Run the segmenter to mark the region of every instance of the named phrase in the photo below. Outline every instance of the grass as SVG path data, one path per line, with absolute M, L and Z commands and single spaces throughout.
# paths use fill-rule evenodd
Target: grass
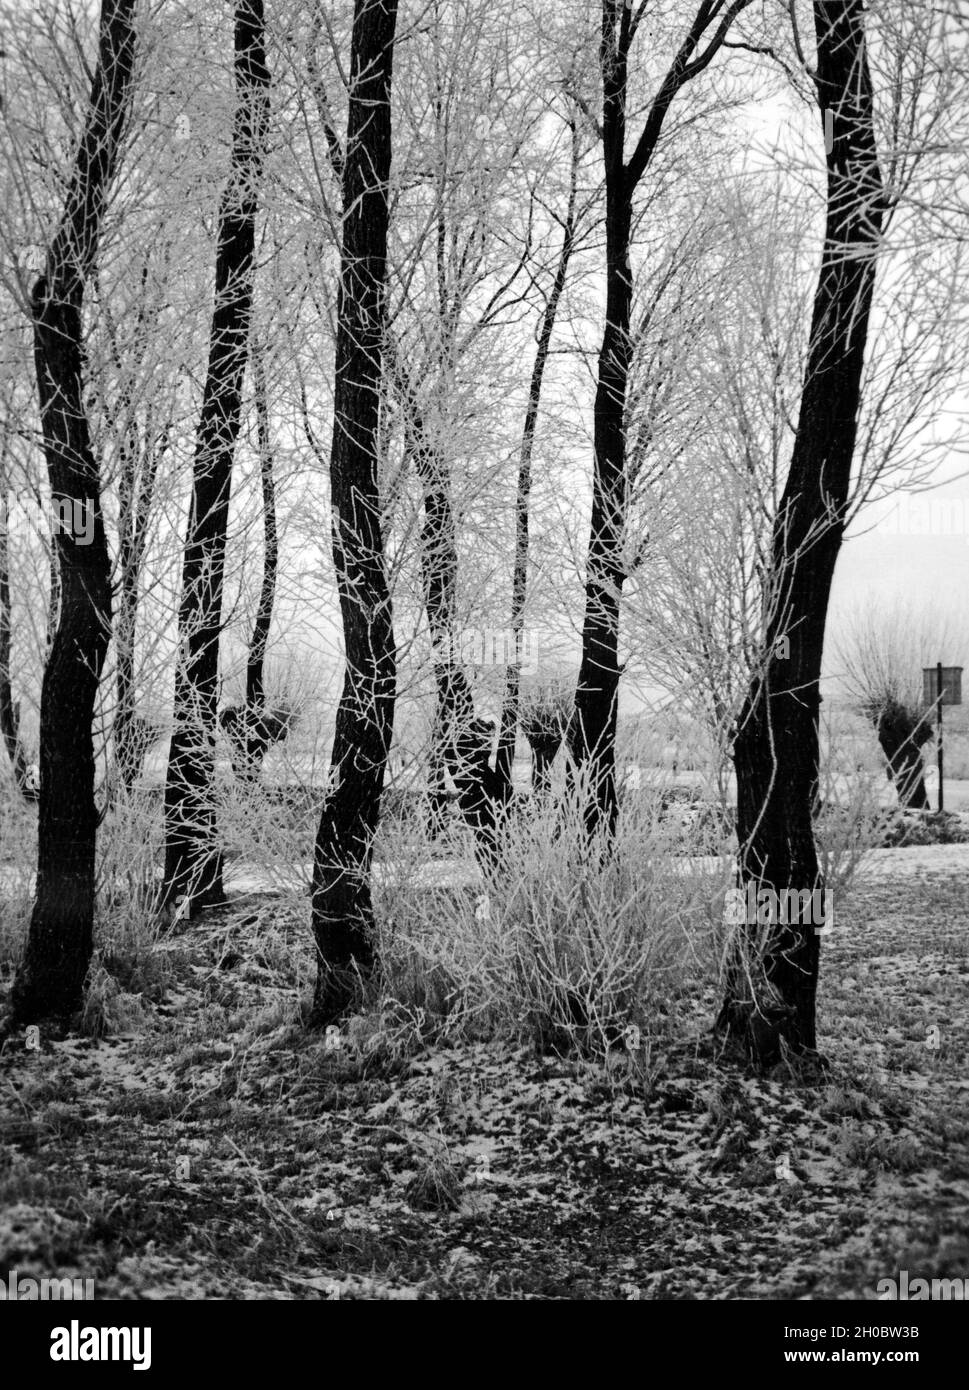
M 588 847 L 578 820 L 561 820 L 559 806 L 538 807 L 508 825 L 502 848 L 502 869 L 492 880 L 464 889 L 429 887 L 419 874 L 422 859 L 385 832 L 379 845 L 385 860 L 398 866 L 393 879 L 384 879 L 375 896 L 383 966 L 385 1017 L 403 1033 L 459 1040 L 499 1037 L 549 1050 L 603 1058 L 621 1042 L 628 1052 L 647 1056 L 661 1037 L 676 1028 L 675 1017 L 718 972 L 720 951 L 718 905 L 730 872 L 726 863 L 698 864 L 674 856 L 677 832 L 661 815 L 659 798 L 623 810 L 614 856 L 605 863 L 599 846 Z

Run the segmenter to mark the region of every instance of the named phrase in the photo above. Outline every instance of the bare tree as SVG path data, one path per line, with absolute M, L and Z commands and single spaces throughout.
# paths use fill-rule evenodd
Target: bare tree
M 875 139 L 873 99 L 862 0 L 814 0 L 817 61 L 815 81 L 819 113 L 833 134 L 826 146 L 828 185 L 824 250 L 816 292 L 797 432 L 788 477 L 773 526 L 771 559 L 774 600 L 766 622 L 764 670 L 752 680 L 739 721 L 734 751 L 738 788 L 739 879 L 774 896 L 794 890 L 799 907 L 775 918 L 763 941 L 753 946 L 754 960 L 731 966 L 717 1026 L 723 1036 L 740 1044 L 761 1063 L 776 1060 L 785 1048 L 802 1053 L 816 1048 L 815 1008 L 820 943 L 812 908 L 822 884 L 812 819 L 819 778 L 819 688 L 827 606 L 848 502 L 868 328 L 881 235 L 884 192 Z M 749 947 L 758 930 L 752 923 L 744 940 Z
M 113 627 L 115 703 L 112 724 L 114 761 L 107 778 L 105 809 L 119 792 L 130 795 L 149 747 L 161 737 L 162 730 L 137 711 L 138 625 L 143 574 L 158 479 L 168 456 L 175 427 L 175 394 L 170 374 L 158 360 L 156 330 L 165 306 L 166 288 L 163 275 L 157 284 L 150 250 L 142 260 L 137 296 L 122 327 L 97 276 L 98 328 L 104 341 L 100 354 L 88 349 L 88 377 L 96 393 L 98 435 L 106 455 L 113 451 L 114 459 L 106 462 L 105 492 L 114 484 L 117 497 L 117 553 L 115 579 L 117 604 Z M 169 261 L 168 247 L 163 245 L 162 266 Z
M 42 429 L 52 497 L 59 508 L 56 541 L 60 586 L 58 622 L 44 674 L 41 701 L 40 768 L 37 889 L 26 949 L 10 1001 L 15 1022 L 68 1016 L 78 1008 L 92 950 L 97 813 L 92 725 L 99 680 L 109 641 L 111 618 L 110 564 L 101 510 L 99 464 L 92 450 L 82 393 L 82 311 L 85 288 L 96 260 L 107 198 L 114 177 L 128 113 L 135 51 L 134 0 L 104 0 L 100 19 L 98 60 L 61 221 L 49 246 L 44 269 L 32 292 L 36 370 Z
M 39 792 L 31 782 L 28 762 L 20 733 L 20 703 L 14 699 L 11 677 L 12 628 L 12 611 L 10 585 L 9 498 L 6 469 L 5 430 L 4 432 L 4 457 L 0 462 L 0 563 L 0 730 L 13 772 L 16 786 L 26 800 L 35 801 Z
M 244 782 L 258 781 L 263 760 L 268 749 L 285 738 L 294 720 L 295 712 L 284 708 L 267 709 L 264 682 L 264 671 L 278 581 L 279 547 L 273 451 L 268 393 L 262 348 L 253 341 L 251 352 L 251 362 L 263 520 L 263 560 L 259 594 L 250 637 L 247 657 L 245 699 L 243 704 L 227 706 L 220 714 L 220 722 L 232 745 L 236 775 Z
M 361 978 L 370 974 L 374 964 L 370 867 L 394 718 L 396 667 L 391 601 L 386 575 L 377 456 L 382 362 L 386 332 L 386 284 L 391 128 L 390 100 L 397 17 L 397 0 L 355 0 L 350 50 L 347 134 L 341 161 L 343 215 L 331 456 L 332 541 L 345 644 L 345 677 L 336 719 L 329 785 L 317 832 L 313 881 L 313 926 L 319 961 L 312 1017 L 319 1024 L 329 1024 L 347 1007 Z
M 508 172 L 521 158 L 520 104 L 499 76 L 500 55 L 507 51 L 509 28 L 505 9 L 497 10 L 498 33 L 482 27 L 472 5 L 449 9 L 432 5 L 428 40 L 413 76 L 411 155 L 405 168 L 400 204 L 426 205 L 422 231 L 393 268 L 392 289 L 396 291 L 394 381 L 403 415 L 404 457 L 419 483 L 421 499 L 420 552 L 421 594 L 430 637 L 436 703 L 428 762 L 430 825 L 436 830 L 443 821 L 448 773 L 456 788 L 459 808 L 474 837 L 476 851 L 487 862 L 493 861 L 501 790 L 491 765 L 492 727 L 476 717 L 474 689 L 459 653 L 461 515 L 471 499 L 455 478 L 457 456 L 468 449 L 474 397 L 468 390 L 469 366 L 483 342 L 485 329 L 515 290 L 523 259 L 513 254 L 510 264 L 496 231 L 491 203 L 508 185 Z M 479 120 L 481 105 L 491 119 Z
M 626 533 L 629 482 L 626 439 L 626 410 L 631 351 L 633 204 L 635 193 L 654 156 L 667 114 L 678 93 L 705 69 L 724 44 L 734 21 L 750 0 L 702 0 L 648 110 L 639 138 L 627 161 L 626 146 L 630 52 L 647 8 L 616 0 L 603 0 L 600 57 L 603 103 L 600 131 L 606 175 L 606 304 L 595 401 L 593 498 L 586 572 L 582 654 L 569 739 L 569 751 L 574 766 L 584 770 L 588 791 L 583 815 L 590 834 L 602 826 L 611 834 L 618 810 L 615 768 L 615 748 L 619 677 L 619 623 L 622 589 L 628 575 Z
M 541 318 L 522 433 L 515 504 L 515 546 L 511 597 L 510 628 L 515 660 L 508 666 L 495 766 L 505 801 L 509 798 L 519 713 L 522 645 L 527 602 L 530 508 L 533 457 L 543 388 L 556 321 L 576 241 L 581 211 L 578 202 L 582 140 L 578 114 L 574 108 L 570 115 L 570 165 L 568 195 L 562 226 L 561 248 Z M 534 766 L 533 784 L 547 789 L 550 764 L 554 759 L 565 731 L 560 732 L 554 746 L 542 729 L 552 729 L 542 717 L 535 721 L 536 708 L 528 722 L 522 719 L 522 727 L 533 748 Z M 537 741 L 528 732 L 538 733 Z
M 537 298 L 540 306 L 536 362 L 519 458 L 514 628 L 520 634 L 524 616 L 528 491 L 541 388 L 553 327 L 575 241 L 579 161 L 583 148 L 573 106 L 566 97 L 566 130 L 570 133 L 569 187 L 560 210 L 548 178 L 558 159 L 558 139 L 541 157 L 532 147 L 537 122 L 548 104 L 524 82 L 511 55 L 522 38 L 512 7 L 499 6 L 484 27 L 476 5 L 433 6 L 429 17 L 427 49 L 410 74 L 410 148 L 402 158 L 395 212 L 398 222 L 418 221 L 418 234 L 397 247 L 392 269 L 394 348 L 388 368 L 402 418 L 404 470 L 412 472 L 420 487 L 420 591 L 430 637 L 436 705 L 429 750 L 430 826 L 436 831 L 443 822 L 449 777 L 482 865 L 495 867 L 501 812 L 510 795 L 514 726 L 493 761 L 495 723 L 476 711 L 476 687 L 462 652 L 462 617 L 494 610 L 494 594 L 477 566 L 482 518 L 496 513 L 482 502 L 496 500 L 507 455 L 483 424 L 498 414 L 474 375 L 493 382 L 504 329 L 514 329 Z M 488 547 L 483 570 L 496 570 L 493 545 Z M 563 237 L 553 256 L 546 250 L 553 237 Z M 544 215 L 549 232 L 535 226 Z
M 669 253 L 675 259 L 649 302 L 649 328 L 636 345 L 634 367 L 647 397 L 644 412 L 649 431 L 645 487 L 636 488 L 630 510 L 637 529 L 648 537 L 647 560 L 631 585 L 624 620 L 632 669 L 638 664 L 709 732 L 715 780 L 722 807 L 727 812 L 733 735 L 751 677 L 761 662 L 763 624 L 771 603 L 767 588 L 772 528 L 789 464 L 803 363 L 806 214 L 779 185 L 767 199 L 761 174 L 756 199 L 717 180 L 677 215 L 693 220 L 689 236 Z
M 239 0 L 235 13 L 234 36 L 236 103 L 229 178 L 221 202 L 209 360 L 196 443 L 192 498 L 183 564 L 174 719 L 165 796 L 166 845 L 164 894 L 167 902 L 186 901 L 187 913 L 223 899 L 222 865 L 213 792 L 217 719 L 217 695 L 226 541 L 234 453 L 241 419 L 241 389 L 247 358 L 252 308 L 258 192 L 269 113 L 269 74 L 266 64 L 262 0 Z

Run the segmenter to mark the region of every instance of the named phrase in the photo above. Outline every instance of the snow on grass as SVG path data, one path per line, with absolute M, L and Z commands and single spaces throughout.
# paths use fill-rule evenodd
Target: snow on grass
M 0 1271 L 94 1277 L 98 1297 L 340 1299 L 532 1298 L 870 1298 L 878 1280 L 899 1271 L 943 1277 L 967 1273 L 969 1190 L 969 936 L 966 846 L 875 853 L 823 950 L 821 1037 L 831 1068 L 822 1083 L 804 1084 L 788 1074 L 752 1077 L 714 1057 L 707 1031 L 714 1000 L 708 992 L 647 1061 L 618 1052 L 603 1063 L 543 1056 L 503 1039 L 395 1049 L 364 1019 L 345 1030 L 338 1049 L 300 1027 L 299 994 L 313 970 L 305 915 L 271 902 L 238 904 L 167 942 L 168 993 L 124 1036 L 49 1043 L 33 1054 L 8 1043 L 0 1064 Z

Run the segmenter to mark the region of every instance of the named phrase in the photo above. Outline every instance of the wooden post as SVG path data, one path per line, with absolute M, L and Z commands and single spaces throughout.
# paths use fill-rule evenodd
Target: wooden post
M 937 742 L 938 793 L 938 812 L 942 812 L 944 808 L 943 773 L 944 760 L 943 753 L 943 669 L 941 662 L 937 664 L 937 684 L 938 708 L 937 725 L 938 729 Z

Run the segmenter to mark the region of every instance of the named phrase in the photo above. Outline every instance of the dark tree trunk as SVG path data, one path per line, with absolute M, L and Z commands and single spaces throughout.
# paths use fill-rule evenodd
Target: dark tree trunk
M 446 744 L 450 765 L 449 770 L 457 792 L 458 806 L 472 833 L 477 857 L 485 872 L 496 869 L 500 859 L 500 825 L 510 793 L 510 784 L 503 781 L 492 765 L 492 744 L 494 723 L 474 717 L 471 693 L 463 673 L 455 667 L 458 679 L 451 682 L 451 688 L 459 692 L 453 707 L 456 712 L 452 735 Z
M 562 246 L 552 286 L 542 319 L 531 378 L 522 437 L 516 495 L 516 532 L 511 605 L 511 629 L 515 646 L 515 658 L 507 671 L 495 768 L 506 801 L 510 799 L 520 703 L 521 653 L 526 605 L 529 549 L 529 531 L 532 460 L 544 377 L 559 304 L 565 285 L 574 246 L 579 165 L 578 126 L 573 118 L 569 195 Z
M 140 575 L 148 534 L 149 512 L 156 472 L 165 443 L 146 440 L 146 471 L 140 478 L 136 464 L 137 443 L 134 431 L 124 450 L 119 496 L 118 606 L 114 632 L 116 670 L 115 675 L 117 705 L 113 725 L 117 785 L 128 795 L 141 772 L 145 754 L 157 735 L 136 712 L 136 654 Z
M 137 365 L 125 367 L 110 313 L 104 315 L 114 364 L 122 384 L 109 412 L 121 432 L 118 491 L 118 604 L 114 625 L 116 707 L 113 725 L 114 758 L 107 778 L 105 811 L 119 790 L 128 795 L 141 771 L 145 752 L 158 735 L 136 712 L 136 649 L 141 567 L 148 536 L 149 515 L 158 471 L 172 425 L 156 434 L 154 429 L 155 401 L 149 395 L 143 420 L 138 418 L 136 395 L 138 367 L 143 366 L 150 332 L 151 306 L 149 260 L 146 255 L 141 268 L 142 298 L 137 312 L 133 335 Z
M 600 66 L 603 89 L 602 139 L 606 192 L 606 309 L 594 409 L 594 465 L 592 511 L 587 559 L 581 660 L 569 737 L 570 782 L 581 781 L 585 827 L 590 835 L 602 828 L 612 836 L 618 813 L 615 754 L 620 666 L 618 661 L 620 604 L 626 572 L 624 549 L 628 486 L 625 416 L 631 353 L 630 328 L 633 282 L 630 259 L 633 195 L 655 152 L 669 106 L 680 89 L 703 70 L 723 45 L 732 20 L 751 0 L 703 0 L 696 6 L 689 29 L 649 109 L 647 119 L 629 162 L 625 160 L 627 84 L 629 51 L 645 11 L 621 0 L 603 0 Z M 715 28 L 704 49 L 698 47 L 711 26 Z
M 343 221 L 335 371 L 334 424 L 330 462 L 333 552 L 344 632 L 346 671 L 336 722 L 329 787 L 322 811 L 315 849 L 312 920 L 319 961 L 312 1020 L 321 1026 L 332 1022 L 348 1007 L 360 982 L 371 974 L 375 965 L 370 872 L 393 724 L 396 678 L 396 655 L 382 531 L 377 450 L 382 356 L 386 337 L 386 259 L 389 216 L 388 185 L 391 162 L 391 87 L 397 12 L 396 0 L 355 0 L 351 45 L 348 125 L 342 180 Z
M 82 308 L 85 287 L 98 253 L 104 210 L 128 114 L 135 45 L 132 17 L 135 0 L 104 0 L 100 20 L 98 59 L 84 129 L 79 142 L 63 214 L 32 296 L 35 360 L 44 448 L 57 523 L 55 539 L 60 575 L 59 617 L 43 678 L 40 719 L 40 778 L 37 887 L 26 950 L 12 992 L 13 1021 L 33 1024 L 44 1018 L 66 1019 L 78 1009 L 93 947 L 96 830 L 95 765 L 92 726 L 96 694 L 110 636 L 111 612 L 110 564 L 101 510 L 99 466 L 92 449 L 83 402 Z
M 457 584 L 458 566 L 456 530 L 445 467 L 434 447 L 427 442 L 421 411 L 413 400 L 406 400 L 406 447 L 415 465 L 423 492 L 423 516 L 420 539 L 421 572 L 425 607 L 431 639 L 436 696 L 436 706 L 429 763 L 432 816 L 443 810 L 441 797 L 446 793 L 445 771 L 454 771 L 453 741 L 460 720 L 474 717 L 473 701 L 465 679 L 455 661 Z
M 252 369 L 256 409 L 264 528 L 263 568 L 259 599 L 250 640 L 246 681 L 246 703 L 252 716 L 262 715 L 265 707 L 264 666 L 275 601 L 278 566 L 278 544 L 274 472 L 270 430 L 268 397 L 263 361 L 260 351 L 253 354 Z
M 606 306 L 594 408 L 594 464 L 592 509 L 586 578 L 581 660 L 569 737 L 570 762 L 584 774 L 584 819 L 590 834 L 602 825 L 610 832 L 614 829 L 618 808 L 615 767 L 615 742 L 619 677 L 618 643 L 620 602 L 624 576 L 621 560 L 625 523 L 627 486 L 625 435 L 625 411 L 630 361 L 630 324 L 632 296 L 630 249 L 633 189 L 624 160 L 629 10 L 611 0 L 604 0 L 601 60 L 603 91 L 602 137 L 606 185 Z
M 551 789 L 551 769 L 562 741 L 561 736 L 553 739 L 530 739 L 532 755 L 532 790 L 536 797 L 545 798 Z
M 520 715 L 523 731 L 532 751 L 532 791 L 536 798 L 543 799 L 551 789 L 551 767 L 568 730 L 571 713 L 571 700 L 566 700 L 564 690 L 553 685 L 545 692 L 539 691 L 528 700 Z
M 293 723 L 293 712 L 288 709 L 267 710 L 263 704 L 258 714 L 253 707 L 232 705 L 225 708 L 219 717 L 230 744 L 233 770 L 239 780 L 248 784 L 257 783 L 260 769 L 268 749 L 285 738 Z
M 166 844 L 164 897 L 169 903 L 183 897 L 189 912 L 224 899 L 214 788 L 219 644 L 221 631 L 226 537 L 234 453 L 240 425 L 242 382 L 247 358 L 253 293 L 255 228 L 269 104 L 269 75 L 265 58 L 263 0 L 238 0 L 235 16 L 235 61 L 236 105 L 230 171 L 220 210 L 213 313 L 208 366 L 196 443 L 192 499 L 184 554 L 174 712 L 165 801 Z
M 445 464 L 433 443 L 427 439 L 422 412 L 411 391 L 404 386 L 406 448 L 415 466 L 423 490 L 423 519 L 421 533 L 421 565 L 424 600 L 432 644 L 436 697 L 436 707 L 429 764 L 430 822 L 442 822 L 446 801 L 443 776 L 445 768 L 455 785 L 459 809 L 473 836 L 476 855 L 487 870 L 497 864 L 498 826 L 509 788 L 491 763 L 491 725 L 476 718 L 472 690 L 458 658 L 456 624 L 458 567 L 456 525 Z
M 819 777 L 819 688 L 826 615 L 848 498 L 868 324 L 880 236 L 883 194 L 873 128 L 871 82 L 865 48 L 863 0 L 815 0 L 818 102 L 833 121 L 833 143 L 828 155 L 828 205 L 825 243 L 814 308 L 799 420 L 788 479 L 774 524 L 764 671 L 753 679 L 738 724 L 734 753 L 738 790 L 739 881 L 769 892 L 775 903 L 784 889 L 806 892 L 823 888 L 811 821 Z M 765 944 L 754 947 L 752 932 L 738 934 L 755 959 L 732 965 L 718 1022 L 718 1030 L 763 1064 L 776 1061 L 784 1052 L 812 1052 L 816 1046 L 815 1008 L 819 961 L 818 925 L 809 914 L 792 913 L 794 921 L 772 925 Z
M 456 611 L 458 562 L 455 520 L 443 467 L 436 453 L 424 441 L 420 417 L 415 411 L 409 425 L 416 438 L 412 450 L 424 491 L 424 517 L 421 536 L 421 551 L 425 604 L 434 652 L 434 671 L 437 699 L 432 766 L 438 777 L 445 767 L 457 789 L 459 809 L 474 838 L 475 851 L 487 867 L 496 863 L 498 822 L 504 799 L 504 787 L 491 765 L 490 726 L 476 719 L 472 689 L 457 657 Z M 440 785 L 431 791 L 438 794 L 434 805 L 440 806 Z
M 895 786 L 900 807 L 929 811 L 930 807 L 925 785 L 922 746 L 932 738 L 932 732 L 923 715 L 911 711 L 896 701 L 889 701 L 877 711 L 874 717 L 880 746 L 887 760 L 889 772 Z
M 19 703 L 13 700 L 11 674 L 12 612 L 11 605 L 8 521 L 8 495 L 4 487 L 1 505 L 0 526 L 0 729 L 13 772 L 16 786 L 25 799 L 32 802 L 37 800 L 37 790 L 30 785 L 27 760 L 19 735 L 20 716 Z
M 428 760 L 427 785 L 427 812 L 426 829 L 430 838 L 435 839 L 445 830 L 447 824 L 449 803 L 446 776 L 446 761 L 444 753 L 444 739 L 445 735 L 440 722 L 440 711 L 436 708 L 431 733 L 431 739 Z
M 258 782 L 264 758 L 270 746 L 284 737 L 289 723 L 282 710 L 272 714 L 265 707 L 264 666 L 275 601 L 278 567 L 278 545 L 275 487 L 267 389 L 261 353 L 253 346 L 252 369 L 256 414 L 264 529 L 263 566 L 259 597 L 248 649 L 245 702 L 242 709 L 232 708 L 223 711 L 222 723 L 230 740 L 235 775 L 244 783 Z
M 889 767 L 896 789 L 900 806 L 910 809 L 927 811 L 931 809 L 925 785 L 923 757 L 920 748 L 910 742 L 905 742 L 892 753 L 888 752 L 886 741 L 882 738 L 882 746 L 889 761 Z
M 113 731 L 117 784 L 124 793 L 130 792 L 141 769 L 136 728 L 135 693 L 135 651 L 137 635 L 137 578 L 126 563 L 123 541 L 117 617 L 115 627 L 116 689 L 117 703 L 113 725 Z

